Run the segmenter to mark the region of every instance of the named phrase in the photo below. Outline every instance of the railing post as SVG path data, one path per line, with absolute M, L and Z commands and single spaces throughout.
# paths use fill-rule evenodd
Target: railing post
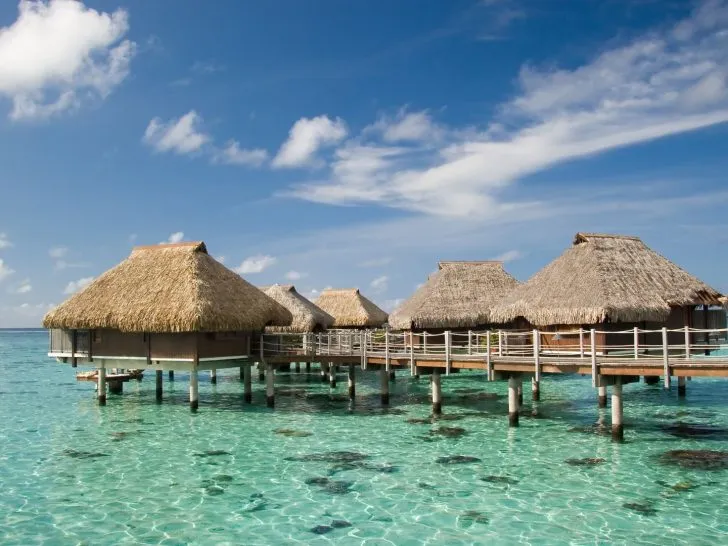
M 597 378 L 598 372 L 597 363 L 596 340 L 596 332 L 593 327 L 590 331 L 590 349 L 591 355 L 592 377 L 592 385 L 595 389 L 597 386 Z
M 634 359 L 638 359 L 639 357 L 639 329 L 638 327 L 634 327 L 633 339 L 634 351 Z
M 427 332 L 425 331 L 422 332 L 423 346 L 423 354 L 427 354 Z
M 584 330 L 583 330 L 580 325 L 579 332 L 579 354 L 580 358 L 584 358 Z
M 412 376 L 416 375 L 416 367 L 414 353 L 414 344 L 412 336 L 413 335 L 411 331 L 410 332 L 410 342 L 409 346 L 410 356 L 410 362 L 411 374 Z
M 685 342 L 685 355 L 686 361 L 690 359 L 691 348 L 690 331 L 689 326 L 685 326 L 684 328 Z
M 499 357 L 503 356 L 503 332 L 499 328 L 498 333 L 498 355 Z
M 486 336 L 487 334 L 486 349 L 486 361 L 487 375 L 488 381 L 493 381 L 493 375 L 491 355 L 491 332 L 492 331 L 488 330 Z
M 261 364 L 264 360 L 264 335 L 262 332 L 260 335 L 259 343 L 260 347 L 259 346 L 260 360 Z
M 540 357 L 540 334 L 538 330 L 534 328 L 533 333 L 533 351 L 535 370 L 535 381 L 539 382 L 541 374 Z
M 360 333 L 362 341 L 360 351 L 361 349 L 362 360 L 361 364 L 362 370 L 367 370 L 367 329 Z
M 469 330 L 468 333 L 468 355 L 472 355 L 472 331 Z
M 445 355 L 446 371 L 446 375 L 450 375 L 451 363 L 451 331 L 445 331 Z
M 327 332 L 327 353 L 325 354 L 330 355 L 331 353 L 331 333 L 329 332 Z
M 664 388 L 669 390 L 670 386 L 670 376 L 668 346 L 668 337 L 667 328 L 663 326 L 662 331 L 662 339 L 664 378 Z
M 385 368 L 388 373 L 390 370 L 390 355 L 389 350 L 390 352 L 389 341 L 389 330 L 385 328 Z

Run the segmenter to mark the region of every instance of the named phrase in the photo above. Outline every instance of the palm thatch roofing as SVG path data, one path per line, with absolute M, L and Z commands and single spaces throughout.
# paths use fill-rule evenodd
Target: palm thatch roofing
M 522 316 L 534 325 L 586 325 L 607 322 L 640 322 L 644 321 L 665 322 L 672 307 L 706 304 L 718 304 L 721 294 L 647 246 L 637 237 L 603 234 L 577 233 L 571 247 L 523 284 L 492 309 L 492 318 L 498 322 L 508 322 Z
M 388 314 L 377 306 L 370 300 L 360 294 L 359 289 L 328 289 L 323 291 L 319 297 L 314 303 L 335 319 L 333 326 L 335 328 L 374 327 L 380 327 L 387 322 Z
M 85 288 L 48 313 L 43 320 L 44 327 L 67 329 L 114 329 L 126 332 L 152 332 L 157 333 L 211 331 L 238 331 L 261 330 L 267 325 L 289 325 L 292 319 L 291 313 L 275 301 L 210 256 L 203 242 L 194 242 L 138 247 L 121 263 L 100 276 Z
M 334 324 L 334 318 L 296 291 L 295 286 L 291 285 L 285 285 L 275 284 L 271 286 L 261 288 L 266 294 L 284 307 L 292 314 L 293 318 L 291 325 L 282 327 L 278 326 L 271 326 L 266 330 L 282 332 L 312 332 L 318 329 L 326 329 L 330 327 Z
M 389 323 L 392 328 L 400 330 L 436 328 L 473 328 L 490 323 L 490 308 L 518 285 L 518 281 L 504 270 L 502 262 L 494 261 L 467 262 L 463 261 L 452 261 L 438 263 L 438 271 L 431 275 L 425 283 L 389 317 Z

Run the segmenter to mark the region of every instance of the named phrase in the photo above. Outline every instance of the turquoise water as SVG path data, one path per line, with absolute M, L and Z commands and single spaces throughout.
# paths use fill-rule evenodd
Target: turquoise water
M 428 382 L 401 373 L 392 387 L 392 409 L 383 412 L 376 396 L 377 375 L 359 373 L 356 406 L 349 406 L 344 375 L 333 393 L 314 374 L 280 374 L 276 410 L 265 409 L 263 385 L 255 383 L 253 406 L 242 406 L 242 387 L 235 375 L 221 375 L 216 387 L 205 376 L 200 383 L 200 412 L 189 413 L 186 377 L 178 373 L 174 383 L 166 383 L 163 404 L 155 404 L 153 378 L 127 384 L 123 396 L 110 395 L 107 407 L 97 407 L 92 384 L 76 382 L 73 369 L 46 358 L 46 333 L 0 332 L 0 544 L 329 544 L 589 544 L 613 542 L 635 544 L 711 544 L 728 542 L 728 470 L 709 471 L 662 465 L 658 456 L 671 449 L 728 450 L 728 381 L 697 379 L 689 382 L 685 401 L 657 386 L 634 384 L 625 387 L 626 443 L 617 445 L 591 427 L 599 419 L 610 419 L 597 405 L 588 378 L 546 378 L 542 383 L 542 401 L 535 405 L 527 399 L 519 429 L 507 428 L 505 383 L 487 383 L 481 375 L 464 373 L 443 378 L 444 413 L 461 419 L 411 424 L 429 417 Z M 700 425 L 701 438 L 690 438 L 676 423 Z M 440 457 L 469 456 L 480 459 L 460 464 L 442 464 Z M 567 459 L 603 458 L 595 465 L 572 465 Z

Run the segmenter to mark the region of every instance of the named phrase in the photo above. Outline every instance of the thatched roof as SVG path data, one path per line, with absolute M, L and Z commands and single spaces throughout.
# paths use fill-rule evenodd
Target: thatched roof
M 672 306 L 681 306 L 705 304 L 718 304 L 721 294 L 648 247 L 637 237 L 600 234 L 577 233 L 573 246 L 519 287 L 491 310 L 494 321 L 507 322 L 522 316 L 535 325 L 588 325 L 607 321 L 618 322 L 665 321 Z
M 283 327 L 277 326 L 269 327 L 270 331 L 291 332 L 312 332 L 318 328 L 325 329 L 331 327 L 334 323 L 334 318 L 297 292 L 293 285 L 284 285 L 276 284 L 268 287 L 260 287 L 264 292 L 288 310 L 293 315 L 293 320 L 290 326 Z
M 127 259 L 100 276 L 84 289 L 48 313 L 42 322 L 45 328 L 83 329 L 116 329 L 128 332 L 159 332 L 231 331 L 260 330 L 267 325 L 289 325 L 292 319 L 291 313 L 282 306 L 210 256 L 203 242 L 167 244 L 135 248 Z
M 502 262 L 495 261 L 475 262 L 458 262 L 440 262 L 438 271 L 431 275 L 425 283 L 389 317 L 389 323 L 392 328 L 401 330 L 435 328 L 473 328 L 490 323 L 490 307 L 500 300 L 518 284 L 516 280 L 504 270 Z
M 333 327 L 345 328 L 358 327 L 380 327 L 386 323 L 388 318 L 387 313 L 375 305 L 372 301 L 361 295 L 358 289 L 329 289 L 323 291 L 319 297 L 314 303 L 335 319 Z

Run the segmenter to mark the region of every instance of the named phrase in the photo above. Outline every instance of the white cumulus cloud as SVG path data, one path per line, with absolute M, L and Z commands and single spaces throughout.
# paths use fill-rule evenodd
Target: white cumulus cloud
M 184 238 L 184 232 L 180 231 L 170 234 L 170 235 L 167 240 L 160 243 L 161 244 L 165 244 L 172 243 L 172 244 L 181 242 Z
M 317 164 L 316 154 L 321 148 L 335 144 L 344 139 L 348 133 L 346 125 L 340 118 L 332 119 L 325 115 L 312 118 L 302 118 L 297 121 L 290 130 L 288 139 L 284 142 L 273 161 L 273 167 L 297 167 L 313 165 Z
M 260 273 L 277 262 L 275 257 L 268 255 L 256 255 L 247 258 L 241 263 L 242 264 L 233 270 L 239 274 Z
M 292 281 L 298 280 L 307 276 L 307 274 L 298 271 L 292 270 L 290 271 L 289 271 L 285 274 L 285 278 Z
M 127 11 L 121 9 L 108 13 L 88 8 L 81 2 L 73 0 L 21 0 L 18 5 L 18 18 L 10 25 L 0 29 L 0 94 L 9 98 L 13 105 L 10 115 L 12 119 L 44 118 L 77 107 L 88 97 L 104 98 L 127 77 L 136 46 L 134 42 L 123 39 L 129 28 Z
M 151 120 L 144 134 L 143 141 L 152 147 L 157 152 L 172 152 L 182 155 L 189 154 L 199 151 L 211 138 L 199 129 L 202 119 L 196 111 L 192 110 L 179 118 L 165 122 L 157 117 Z
M 69 295 L 73 294 L 84 288 L 90 284 L 94 279 L 94 277 L 86 277 L 78 280 L 69 282 L 64 290 L 64 294 Z
M 268 152 L 264 149 L 259 148 L 251 149 L 241 148 L 239 142 L 232 140 L 227 143 L 225 147 L 215 152 L 212 159 L 214 163 L 237 165 L 243 165 L 259 167 L 265 163 L 268 158 Z

